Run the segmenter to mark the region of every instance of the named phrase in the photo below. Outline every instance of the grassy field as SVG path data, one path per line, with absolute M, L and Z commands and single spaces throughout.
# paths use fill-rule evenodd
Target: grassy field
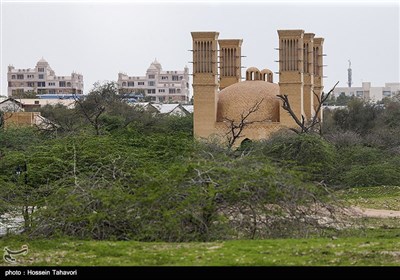
M 17 257 L 16 265 L 27 266 L 47 266 L 51 265 L 74 266 L 276 266 L 337 266 L 400 265 L 400 219 L 396 218 L 359 218 L 354 223 L 354 227 L 329 233 L 327 238 L 317 237 L 305 239 L 236 240 L 232 241 L 202 243 L 198 242 L 186 243 L 145 242 L 125 241 L 94 241 L 59 239 L 52 239 L 30 240 L 23 236 L 5 237 L 0 239 L 0 249 L 7 247 L 14 250 L 19 250 L 23 244 L 29 245 L 29 254 Z M 400 206 L 396 202 L 400 197 L 400 187 L 372 187 L 370 188 L 356 188 L 339 192 L 339 197 L 350 204 L 370 208 L 400 210 Z M 1 260 L 0 266 L 9 265 Z
M 127 241 L 82 241 L 61 239 L 51 240 L 38 240 L 30 241 L 19 238 L 6 238 L 0 239 L 0 248 L 7 246 L 11 249 L 20 249 L 23 244 L 27 244 L 30 252 L 24 256 L 17 256 L 18 265 L 31 265 L 40 266 L 44 265 L 99 266 L 200 266 L 255 266 L 288 265 L 301 266 L 305 265 L 320 266 L 343 265 L 400 265 L 400 229 L 380 229 L 365 232 L 365 236 L 355 237 L 294 239 L 259 240 L 244 240 L 203 243 L 174 243 L 154 242 L 150 243 Z M 0 265 L 7 265 L 2 259 Z
M 365 187 L 353 188 L 343 191 L 338 192 L 339 198 L 343 199 L 350 205 L 368 208 L 378 209 L 395 210 L 400 211 L 400 187 L 396 186 L 381 186 L 377 187 Z

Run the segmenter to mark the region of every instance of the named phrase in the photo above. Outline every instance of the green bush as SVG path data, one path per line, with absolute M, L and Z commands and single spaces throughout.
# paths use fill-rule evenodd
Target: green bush
M 368 187 L 368 186 L 391 185 L 399 185 L 400 181 L 400 168 L 397 166 L 393 166 L 389 164 L 385 163 L 377 163 L 379 164 L 363 165 L 358 165 L 350 167 L 344 174 L 342 179 L 345 184 L 352 187 L 363 186 Z
M 396 157 L 384 150 L 376 148 L 359 145 L 338 149 L 338 160 L 335 169 L 335 179 L 338 184 L 348 187 L 363 186 L 386 185 L 398 185 L 400 176 L 400 156 Z
M 57 180 L 51 179 L 52 192 L 47 196 L 44 205 L 35 214 L 33 236 L 53 236 L 59 234 L 83 238 L 106 239 L 132 239 L 144 241 L 205 241 L 225 239 L 296 236 L 318 229 L 313 218 L 297 217 L 298 213 L 307 213 L 307 205 L 312 205 L 321 195 L 320 190 L 311 185 L 306 184 L 293 172 L 287 171 L 271 163 L 269 159 L 260 153 L 251 153 L 239 156 L 235 153 L 198 143 L 194 144 L 183 136 L 168 136 L 155 134 L 150 137 L 145 137 L 134 145 L 129 141 L 114 140 L 109 137 L 92 137 L 76 145 L 77 172 L 74 174 L 70 171 Z M 103 147 L 99 153 L 95 153 L 95 142 Z M 283 219 L 287 213 L 295 215 L 292 219 Z M 124 151 L 126 155 L 121 157 L 120 151 Z
M 329 180 L 333 169 L 336 158 L 334 146 L 318 135 L 308 134 L 287 134 L 285 135 L 279 134 L 261 144 L 263 154 L 269 157 L 285 166 L 301 171 L 309 180 Z

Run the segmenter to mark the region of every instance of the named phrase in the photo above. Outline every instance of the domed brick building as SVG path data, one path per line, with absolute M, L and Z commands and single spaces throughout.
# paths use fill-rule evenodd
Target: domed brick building
M 241 51 L 242 39 L 218 40 L 219 32 L 192 32 L 193 44 L 193 79 L 194 101 L 194 134 L 196 138 L 211 139 L 217 139 L 222 143 L 227 142 L 233 125 L 237 125 L 244 121 L 246 122 L 240 138 L 234 145 L 238 146 L 244 139 L 255 140 L 267 139 L 272 132 L 284 127 L 294 127 L 295 123 L 286 111 L 281 108 L 281 102 L 276 95 L 283 94 L 288 95 L 293 110 L 299 118 L 302 114 L 307 120 L 315 115 L 316 98 L 313 93 L 321 94 L 323 88 L 322 81 L 322 38 L 314 38 L 314 34 L 306 33 L 302 30 L 279 30 L 279 84 L 273 83 L 273 72 L 267 68 L 260 71 L 257 67 L 251 67 L 246 70 L 246 80 L 241 82 Z

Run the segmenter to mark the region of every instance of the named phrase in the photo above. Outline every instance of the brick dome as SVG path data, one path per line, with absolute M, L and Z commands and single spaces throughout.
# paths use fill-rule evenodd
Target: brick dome
M 247 80 L 232 85 L 224 89 L 218 94 L 217 117 L 218 121 L 221 122 L 225 119 L 240 121 L 241 117 L 241 114 L 246 113 L 256 104 L 261 101 L 258 110 L 250 115 L 247 120 L 250 121 L 266 121 L 279 122 L 279 108 L 280 104 L 276 95 L 279 95 L 279 86 L 280 85 L 260 80 Z

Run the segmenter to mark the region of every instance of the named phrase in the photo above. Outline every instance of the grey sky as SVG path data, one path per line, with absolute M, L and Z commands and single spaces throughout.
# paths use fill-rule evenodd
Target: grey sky
M 191 36 L 190 31 L 220 31 L 220 38 L 243 38 L 242 54 L 246 56 L 242 61 L 242 65 L 246 67 L 270 68 L 274 72 L 278 70 L 278 53 L 274 48 L 278 46 L 277 29 L 303 29 L 325 38 L 324 51 L 327 55 L 325 59 L 325 87 L 330 88 L 336 81 L 340 81 L 340 86 L 346 86 L 348 59 L 352 61 L 354 87 L 360 85 L 362 81 L 371 81 L 374 86 L 382 85 L 386 82 L 396 82 L 400 81 L 399 30 L 399 4 L 395 2 L 369 4 L 355 3 L 351 4 L 337 3 L 326 4 L 310 3 L 305 4 L 285 3 L 216 3 L 193 4 L 188 3 L 148 4 L 122 2 L 118 3 L 15 3 L 2 1 L 1 26 L 1 91 L 4 95 L 7 91 L 6 77 L 7 67 L 10 63 L 17 68 L 33 68 L 38 60 L 43 57 L 47 60 L 58 75 L 68 75 L 74 70 L 84 75 L 86 93 L 97 80 L 116 80 L 119 70 L 130 75 L 143 75 L 152 61 L 157 58 L 165 70 L 173 70 L 182 69 L 187 64 L 191 70 Z M 279 81 L 276 74 L 275 81 Z

